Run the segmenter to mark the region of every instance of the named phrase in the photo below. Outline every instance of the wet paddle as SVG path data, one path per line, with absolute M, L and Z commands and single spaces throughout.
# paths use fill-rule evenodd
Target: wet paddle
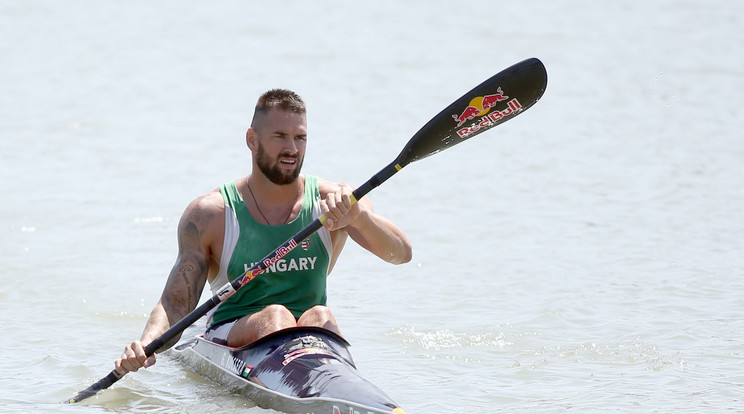
M 547 75 L 544 65 L 535 57 L 516 64 L 498 73 L 474 88 L 436 115 L 412 137 L 395 160 L 376 174 L 353 192 L 354 203 L 407 165 L 454 146 L 518 115 L 533 105 L 543 96 L 547 83 Z M 150 356 L 216 306 L 231 296 L 238 290 L 280 259 L 305 239 L 320 229 L 327 218 L 324 214 L 230 283 L 226 284 L 213 296 L 145 347 L 146 356 Z M 108 388 L 124 376 L 113 369 L 108 375 L 65 402 L 72 403 L 79 402 L 94 395 L 99 391 Z

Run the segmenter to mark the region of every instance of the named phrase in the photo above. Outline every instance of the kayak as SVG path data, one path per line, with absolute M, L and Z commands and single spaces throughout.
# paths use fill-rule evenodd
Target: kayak
M 263 408 L 289 413 L 316 414 L 406 414 L 384 392 L 359 374 L 348 348 L 348 342 L 335 333 L 321 328 L 307 327 L 298 327 L 278 331 L 244 347 L 233 348 L 205 340 L 201 335 L 175 346 L 172 351 L 176 357 L 198 373 L 230 387 Z

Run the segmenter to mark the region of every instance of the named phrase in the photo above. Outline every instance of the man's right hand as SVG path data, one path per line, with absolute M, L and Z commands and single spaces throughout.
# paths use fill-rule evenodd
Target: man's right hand
M 154 353 L 151 357 L 146 357 L 143 345 L 141 341 L 133 341 L 132 343 L 126 346 L 121 358 L 115 362 L 115 369 L 122 375 L 132 371 L 136 372 L 141 368 L 148 368 L 156 363 L 156 356 Z

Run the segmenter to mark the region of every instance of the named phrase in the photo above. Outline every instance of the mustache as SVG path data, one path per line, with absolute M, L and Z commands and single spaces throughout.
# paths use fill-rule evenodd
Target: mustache
M 299 156 L 300 155 L 287 152 L 281 152 L 278 157 L 283 158 L 290 158 L 299 159 Z

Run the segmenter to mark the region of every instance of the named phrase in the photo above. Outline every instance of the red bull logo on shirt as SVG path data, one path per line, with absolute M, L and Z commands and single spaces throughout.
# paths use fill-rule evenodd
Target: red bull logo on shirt
M 505 95 L 500 86 L 494 94 L 476 97 L 472 99 L 467 107 L 459 114 L 452 115 L 452 117 L 457 123 L 457 128 L 462 127 L 466 122 L 476 119 L 471 125 L 457 130 L 458 134 L 462 139 L 482 129 L 490 127 L 494 125 L 505 117 L 515 114 L 522 110 L 522 106 L 516 98 L 509 100 L 509 96 Z M 507 107 L 503 110 L 498 110 L 494 109 L 497 103 L 507 101 Z

